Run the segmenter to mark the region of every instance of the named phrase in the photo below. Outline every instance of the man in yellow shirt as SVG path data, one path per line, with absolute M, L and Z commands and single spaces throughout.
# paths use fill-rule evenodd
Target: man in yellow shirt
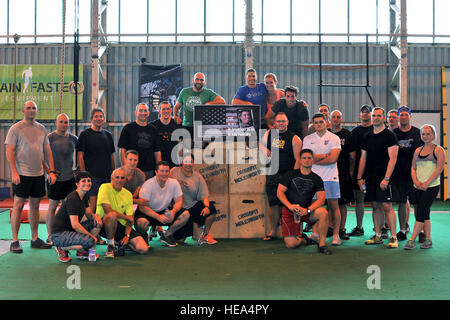
M 108 243 L 107 250 L 105 254 L 105 258 L 114 258 L 115 241 L 124 246 L 127 245 L 132 250 L 141 254 L 146 253 L 149 247 L 142 237 L 133 229 L 134 220 L 133 211 L 133 198 L 131 193 L 123 187 L 126 181 L 126 174 L 122 167 L 113 171 L 111 177 L 111 183 L 105 183 L 100 186 L 98 194 L 96 212 L 103 219 L 103 226 L 99 234 L 106 238 Z

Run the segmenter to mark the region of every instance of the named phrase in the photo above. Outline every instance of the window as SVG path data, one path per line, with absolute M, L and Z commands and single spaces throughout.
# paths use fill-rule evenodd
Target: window
M 290 4 L 291 0 L 285 0 L 269 1 L 265 0 L 264 3 L 264 8 L 263 12 L 264 18 L 264 22 L 263 29 L 264 33 L 290 33 L 290 19 L 291 13 Z M 264 41 L 273 41 L 290 42 L 290 36 L 264 36 Z
M 175 0 L 168 0 L 164 1 L 156 0 L 149 0 L 149 33 L 159 34 L 170 33 L 175 34 Z M 148 41 L 153 42 L 175 42 L 175 36 L 150 36 Z
M 58 0 L 38 0 L 36 3 L 36 35 L 49 35 L 62 34 L 63 30 L 62 31 L 63 10 L 62 1 Z M 62 43 L 62 37 L 37 37 L 35 42 L 42 43 Z M 68 19 L 67 10 L 66 6 L 66 18 L 65 22 L 66 26 L 65 32 L 69 34 L 73 34 L 73 19 Z M 68 25 L 72 25 L 72 33 L 67 27 Z M 51 19 L 48 17 L 51 16 Z
M 204 0 L 178 0 L 177 19 L 177 33 L 188 33 L 193 34 L 197 33 L 202 35 L 196 36 L 178 36 L 178 41 L 187 42 L 204 42 L 203 32 L 204 34 Z
M 0 0 L 0 35 L 5 36 L 3 35 L 7 35 L 7 0 Z M 6 38 L 1 37 L 3 38 L 0 38 L 0 44 L 4 44 L 8 42 L 8 38 L 4 37 Z M 10 39 L 10 42 L 14 43 L 14 41 Z
M 346 34 L 348 31 L 347 24 L 348 18 L 348 14 L 347 10 L 348 6 L 348 0 L 322 0 L 321 3 L 321 33 L 342 33 Z M 340 42 L 347 41 L 347 36 L 323 36 L 322 39 L 323 42 L 329 41 L 330 42 Z
M 133 0 L 132 3 L 134 5 L 130 5 L 131 2 L 122 0 L 120 3 L 120 34 L 147 34 L 147 0 Z M 121 42 L 146 42 L 148 37 L 144 36 L 121 36 L 120 39 Z
M 293 33 L 318 33 L 319 10 L 318 0 L 303 0 L 299 1 L 293 1 Z M 318 41 L 318 36 L 294 36 L 292 41 L 305 42 L 314 42 Z
M 349 19 L 350 33 L 375 34 L 377 30 L 377 14 L 376 1 L 374 0 L 359 1 L 355 0 L 350 0 L 350 12 Z M 348 38 L 350 42 L 366 42 L 366 36 L 353 36 Z M 369 41 L 375 41 L 375 37 L 369 37 Z
M 227 33 L 231 34 L 233 29 L 233 4 L 232 0 L 223 0 L 219 1 L 215 0 L 206 0 L 206 33 Z M 205 41 L 212 42 L 232 42 L 232 36 L 231 35 L 227 36 L 208 36 Z
M 433 34 L 433 1 L 413 0 L 407 0 L 407 34 Z M 408 42 L 427 43 L 432 43 L 433 40 L 432 37 L 408 37 Z
M 450 35 L 450 23 L 448 17 L 449 12 L 450 14 L 450 1 L 446 0 L 435 0 L 435 35 Z M 441 43 L 450 43 L 450 37 L 444 37 L 442 38 L 436 38 L 434 42 Z
M 9 1 L 9 34 L 13 35 L 16 33 L 20 35 L 35 35 L 35 18 L 34 14 L 35 10 L 35 0 L 23 0 L 21 1 Z M 23 37 L 19 39 L 19 44 L 30 43 L 34 43 L 35 39 L 32 37 Z M 9 43 L 15 43 L 11 38 Z

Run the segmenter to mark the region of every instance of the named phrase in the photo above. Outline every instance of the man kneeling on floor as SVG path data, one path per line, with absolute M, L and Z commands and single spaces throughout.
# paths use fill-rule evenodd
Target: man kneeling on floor
M 143 184 L 139 193 L 139 198 L 149 199 L 149 205 L 139 205 L 135 213 L 136 229 L 144 237 L 148 237 L 147 233 L 150 226 L 168 226 L 168 229 L 160 235 L 160 242 L 170 247 L 178 246 L 174 236 L 175 232 L 184 226 L 188 222 L 190 215 L 188 211 L 182 208 L 183 198 L 182 190 L 178 181 L 173 178 L 169 178 L 170 166 L 167 161 L 161 161 L 157 163 L 154 177 L 148 180 Z M 169 207 L 172 202 L 174 207 Z
M 80 171 L 75 176 L 76 190 L 72 191 L 64 200 L 53 221 L 51 238 L 53 242 L 60 261 L 63 262 L 70 262 L 69 250 L 77 250 L 77 256 L 83 259 L 88 259 L 89 250 L 94 247 L 97 241 L 97 236 L 103 223 L 99 216 L 93 213 L 89 207 L 89 198 L 86 194 L 90 189 L 92 185 L 91 176 L 87 171 Z M 85 216 L 87 219 L 81 223 L 80 222 Z
M 126 181 L 126 174 L 124 169 L 120 168 L 113 171 L 111 175 L 111 183 L 105 183 L 100 186 L 98 194 L 96 211 L 103 221 L 103 227 L 100 232 L 101 236 L 107 238 L 107 250 L 105 254 L 106 258 L 115 258 L 115 242 L 119 243 L 122 250 L 118 250 L 118 255 L 123 255 L 126 247 L 140 254 L 148 253 L 149 247 L 145 240 L 133 229 L 134 220 L 133 213 L 133 197 L 131 193 L 123 187 Z
M 282 225 L 285 244 L 287 248 L 294 248 L 303 243 L 310 245 L 311 241 L 306 235 L 302 234 L 302 222 L 306 222 L 312 225 L 318 223 L 317 227 L 319 236 L 319 252 L 327 255 L 331 254 L 325 244 L 326 236 L 328 228 L 328 213 L 326 209 L 322 207 L 325 202 L 325 193 L 323 181 L 318 175 L 312 172 L 313 156 L 313 151 L 309 149 L 303 149 L 300 153 L 300 169 L 288 172 L 278 186 L 277 192 L 277 196 L 284 206 L 282 209 Z M 312 202 L 315 195 L 317 199 Z

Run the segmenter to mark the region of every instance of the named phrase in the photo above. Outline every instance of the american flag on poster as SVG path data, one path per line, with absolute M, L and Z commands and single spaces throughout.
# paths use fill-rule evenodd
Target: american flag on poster
M 250 128 L 241 128 L 239 121 L 239 113 L 243 106 L 233 105 L 234 106 L 226 105 L 199 105 L 194 107 L 194 139 L 210 138 L 220 136 L 225 137 L 230 136 L 228 137 L 248 136 L 253 134 L 256 132 L 254 126 Z M 256 118 L 253 119 L 257 124 L 259 120 L 259 106 L 245 106 L 246 110 L 250 109 L 252 114 L 256 114 Z

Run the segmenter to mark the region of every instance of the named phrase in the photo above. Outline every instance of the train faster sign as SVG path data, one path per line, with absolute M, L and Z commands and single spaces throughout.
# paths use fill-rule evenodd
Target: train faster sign
M 22 117 L 21 110 L 25 101 L 32 100 L 36 102 L 39 111 L 37 119 L 46 120 L 54 120 L 59 113 L 61 82 L 61 65 L 17 65 L 16 70 L 16 120 Z M 2 65 L 0 68 L 0 120 L 7 120 L 13 119 L 14 103 L 14 65 Z M 71 119 L 75 119 L 75 95 L 70 92 L 70 83 L 73 79 L 73 65 L 64 65 L 64 79 L 62 88 L 63 92 L 62 97 L 62 113 L 66 113 Z M 80 92 L 78 95 L 78 119 L 82 119 L 82 106 L 83 96 Z M 80 81 L 82 84 L 83 67 L 80 65 Z

